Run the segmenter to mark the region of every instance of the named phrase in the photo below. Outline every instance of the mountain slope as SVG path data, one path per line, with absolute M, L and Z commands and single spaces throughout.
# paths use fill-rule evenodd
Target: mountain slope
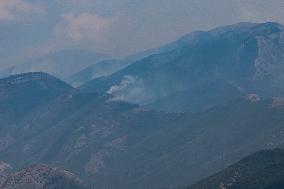
M 153 131 L 135 146 L 131 147 L 124 153 L 116 157 L 109 168 L 100 173 L 104 176 L 97 177 L 102 179 L 106 177 L 109 181 L 117 183 L 113 185 L 119 188 L 126 188 L 129 186 L 137 188 L 158 188 L 191 184 L 214 173 L 219 170 L 223 169 L 242 158 L 258 150 L 283 146 L 283 100 L 280 104 L 278 100 L 267 100 L 255 102 L 241 99 L 195 115 L 184 115 L 178 118 L 174 118 L 165 125 L 161 129 Z M 101 183 L 98 179 L 97 184 Z
M 17 169 L 39 163 L 43 163 L 53 166 L 62 166 L 78 175 L 96 188 L 113 188 L 117 189 L 138 188 L 157 188 L 191 184 L 220 170 L 248 155 L 258 150 L 279 147 L 284 145 L 283 136 L 284 110 L 283 99 L 277 98 L 262 100 L 255 95 L 249 95 L 245 98 L 241 98 L 197 114 L 179 113 L 169 113 L 149 111 L 135 105 L 119 101 L 113 101 L 111 96 L 106 95 L 81 93 L 60 81 L 60 87 L 43 87 L 48 85 L 45 80 L 39 79 L 39 84 L 30 86 L 30 81 L 35 77 L 31 74 L 25 76 L 25 81 L 0 90 L 3 94 L 10 94 L 7 103 L 14 103 L 13 106 L 4 106 L 0 110 L 0 157 L 3 166 Z M 0 95 L 0 102 L 6 102 L 7 95 Z M 19 75 L 11 78 L 18 80 L 23 77 Z M 65 85 L 67 89 L 57 93 L 57 89 L 63 89 Z M 17 95 L 11 95 L 10 91 L 17 91 Z M 10 79 L 0 80 L 0 84 L 8 82 L 2 82 Z M 59 86 L 56 81 L 52 86 Z M 21 108 L 23 102 L 26 108 Z
M 106 61 L 102 61 L 88 67 L 76 73 L 66 80 L 66 81 L 74 86 L 79 86 L 93 79 L 109 75 L 125 67 L 131 63 L 121 60 L 104 60 Z
M 66 81 L 74 86 L 79 86 L 84 84 L 94 79 L 101 77 L 110 75 L 124 68 L 129 65 L 138 61 L 144 58 L 154 54 L 158 54 L 168 52 L 174 50 L 174 49 L 185 45 L 185 41 L 189 41 L 191 37 L 187 37 L 187 40 L 182 40 L 178 41 L 175 43 L 166 45 L 160 48 L 156 48 L 134 54 L 121 59 L 107 60 L 102 61 L 92 65 L 76 73 L 66 80 Z
M 57 97 L 67 93 L 75 93 L 76 90 L 67 84 L 56 78 L 52 76 L 45 73 L 37 72 L 32 72 L 30 73 L 22 74 L 10 76 L 10 77 L 0 80 L 0 112 L 4 114 L 11 113 L 22 115 L 33 109 L 34 107 L 39 106 Z
M 93 175 L 105 168 L 109 158 L 113 158 L 116 154 L 121 153 L 128 147 L 135 144 L 149 132 L 162 126 L 169 118 L 160 113 L 151 112 L 147 112 L 139 108 L 138 106 L 125 103 L 109 101 L 108 96 L 104 96 L 93 94 L 81 94 L 67 84 L 60 82 L 60 87 L 57 87 L 57 82 L 53 83 L 54 88 L 45 87 L 43 91 L 42 86 L 48 86 L 49 82 L 41 79 L 37 80 L 43 73 L 31 73 L 27 74 L 13 76 L 6 79 L 0 80 L 0 83 L 13 83 L 14 79 L 19 83 L 1 88 L 0 102 L 5 102 L 7 106 L 2 105 L 0 116 L 2 118 L 0 122 L 0 159 L 4 161 L 3 165 L 9 165 L 14 169 L 41 162 L 53 165 L 64 166 L 85 178 L 89 178 L 94 181 Z M 53 94 L 53 88 L 63 90 L 65 85 L 69 88 L 58 94 Z M 10 106 L 11 102 L 15 105 Z
M 242 160 L 222 171 L 214 175 L 187 188 L 188 189 L 213 189 L 222 188 L 231 189 L 235 188 L 240 189 L 280 189 L 284 187 L 284 150 L 277 149 L 275 150 L 271 150 L 261 151 L 254 154 Z
M 253 24 L 249 23 L 241 23 L 235 25 L 217 28 L 207 32 L 195 32 L 184 37 L 170 45 L 170 51 L 152 55 L 146 58 L 136 62 L 121 70 L 109 76 L 92 80 L 79 88 L 85 92 L 107 92 L 117 99 L 140 104 L 153 109 L 172 111 L 199 111 L 233 99 L 248 93 L 255 93 L 264 97 L 282 96 L 284 92 L 283 83 L 283 57 L 284 47 L 283 28 L 280 24 L 274 23 Z
M 47 166 L 43 165 L 39 165 L 23 169 L 17 172 L 4 175 L 0 176 L 0 188 L 3 189 L 87 189 L 87 187 L 77 178 L 72 174 L 59 168 L 51 168 Z

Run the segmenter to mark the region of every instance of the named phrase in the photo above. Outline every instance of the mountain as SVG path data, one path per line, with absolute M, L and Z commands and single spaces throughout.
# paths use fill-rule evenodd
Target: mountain
M 66 171 L 59 168 L 51 168 L 45 165 L 38 165 L 36 166 L 28 167 L 14 173 L 10 173 L 5 175 L 0 175 L 0 188 L 3 189 L 87 189 L 83 182 L 77 178 L 71 173 Z
M 224 189 L 222 188 L 231 189 L 280 189 L 284 188 L 284 150 L 276 149 L 274 150 L 269 150 L 261 151 L 249 156 L 220 172 L 212 176 L 193 185 L 186 188 L 187 189 L 218 189 L 216 188 Z
M 183 114 L 165 123 L 163 127 L 157 130 L 153 130 L 137 144 L 130 148 L 124 153 L 116 156 L 111 165 L 96 175 L 101 175 L 96 182 L 100 184 L 100 179 L 106 178 L 118 188 L 154 188 L 173 187 L 184 185 L 192 184 L 217 172 L 245 157 L 250 154 L 259 150 L 279 147 L 283 147 L 283 110 L 283 100 L 278 99 L 262 100 L 256 100 L 251 97 L 237 100 L 231 102 L 197 114 Z
M 106 92 L 113 96 L 113 100 L 122 100 L 133 103 L 137 103 L 146 107 L 158 110 L 171 111 L 190 111 L 195 112 L 205 110 L 216 105 L 236 98 L 249 93 L 253 93 L 266 98 L 284 95 L 283 80 L 283 57 L 284 51 L 283 44 L 284 40 L 283 36 L 283 28 L 280 24 L 268 22 L 259 24 L 249 23 L 241 23 L 229 26 L 220 27 L 209 31 L 202 31 L 194 32 L 183 37 L 177 41 L 165 47 L 168 51 L 151 55 L 130 65 L 119 71 L 109 76 L 98 78 L 88 82 L 79 88 L 84 92 Z
M 92 51 L 82 50 L 62 50 L 44 55 L 38 58 L 35 58 L 22 63 L 4 70 L 0 71 L 0 76 L 1 78 L 16 74 L 28 72 L 46 72 L 50 74 L 54 75 L 62 79 L 68 78 L 72 75 L 81 70 L 93 64 L 106 58 L 106 56 Z
M 27 73 L 13 76 L 0 80 L 0 89 L 1 93 L 0 98 L 0 152 L 1 166 L 6 169 L 7 165 L 12 169 L 16 169 L 39 163 L 43 163 L 54 166 L 63 166 L 87 180 L 91 182 L 96 182 L 96 173 L 104 169 L 110 159 L 115 158 L 117 154 L 122 153 L 129 147 L 136 144 L 144 137 L 152 131 L 164 125 L 172 117 L 158 113 L 141 109 L 136 105 L 120 102 L 110 101 L 108 95 L 90 94 L 84 94 L 80 93 L 75 89 L 61 81 L 47 74 L 41 73 Z M 102 184 L 109 185 L 108 181 Z
M 49 101 L 51 101 L 55 98 L 60 96 L 64 94 L 75 93 L 75 89 L 58 79 L 46 73 L 37 72 L 35 73 L 30 73 L 15 75 L 0 80 L 0 105 L 1 123 L 0 130 L 11 129 L 4 126 L 5 122 L 13 121 L 25 115 L 28 111 L 32 111 L 34 108 L 39 107 Z M 1 149 L 2 144 L 0 148 Z
M 90 66 L 74 74 L 66 80 L 69 83 L 77 87 L 82 85 L 94 79 L 110 75 L 130 65 L 135 62 L 140 60 L 151 55 L 156 54 L 168 52 L 176 48 L 183 45 L 183 40 L 181 40 L 177 42 L 172 44 L 169 44 L 159 48 L 155 48 L 140 52 L 126 57 L 121 59 L 105 60 L 101 61 Z
M 68 83 L 72 84 L 72 86 L 79 86 L 93 79 L 109 75 L 125 67 L 130 64 L 130 62 L 121 60 L 104 60 L 90 66 L 76 73 L 69 78 L 67 80 Z
M 157 188 L 191 184 L 216 172 L 221 170 L 244 157 L 256 151 L 264 149 L 283 147 L 284 102 L 282 98 L 263 99 L 253 94 L 219 105 L 211 109 L 197 113 L 169 113 L 146 110 L 137 105 L 115 100 L 111 96 L 104 94 L 83 93 L 48 74 L 42 73 L 28 73 L 13 76 L 0 80 L 0 152 L 1 166 L 5 172 L 37 164 L 43 163 L 53 167 L 59 166 L 71 171 L 95 188 L 125 189 L 130 188 Z

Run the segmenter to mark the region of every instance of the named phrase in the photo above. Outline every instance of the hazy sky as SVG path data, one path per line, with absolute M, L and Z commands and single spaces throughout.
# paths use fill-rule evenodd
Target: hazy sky
M 243 21 L 258 22 L 273 21 L 284 23 L 284 0 L 0 0 L 0 68 L 12 64 L 19 63 L 27 58 L 41 55 L 50 52 L 63 49 L 72 49 L 76 48 L 92 50 L 116 56 L 121 56 L 161 45 L 174 40 L 194 30 L 204 30 L 212 28 L 219 25 L 223 25 L 235 23 Z

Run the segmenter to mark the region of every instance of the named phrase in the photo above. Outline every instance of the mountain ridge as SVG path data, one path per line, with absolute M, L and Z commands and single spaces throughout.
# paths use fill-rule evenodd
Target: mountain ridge
M 53 167 L 61 166 L 73 172 L 98 189 L 109 188 L 122 189 L 135 188 L 140 189 L 147 188 L 151 189 L 165 187 L 192 184 L 221 170 L 258 150 L 283 147 L 284 102 L 281 91 L 281 55 L 282 49 L 281 42 L 282 28 L 272 22 L 260 25 L 241 24 L 242 31 L 235 31 L 234 26 L 217 29 L 211 34 L 198 32 L 192 35 L 200 35 L 196 41 L 189 40 L 189 44 L 173 51 L 149 56 L 107 77 L 102 77 L 96 80 L 95 91 L 88 91 L 77 89 L 50 75 L 43 73 L 30 73 L 8 77 L 0 81 L 6 85 L 0 86 L 0 156 L 4 168 L 20 169 L 35 164 L 43 163 Z M 155 103 L 162 111 L 152 110 Z M 151 104 L 141 104 L 137 97 Z M 185 109 L 179 109 L 181 101 Z M 259 35 L 250 32 L 250 28 Z M 162 101 L 154 101 L 154 97 Z M 182 110 L 177 113 L 171 111 Z
M 79 70 L 81 70 L 93 64 L 106 58 L 107 56 L 93 51 L 78 49 L 71 49 L 67 50 L 62 50 L 53 52 L 43 55 L 39 57 L 29 59 L 14 66 L 12 66 L 0 71 L 0 79 L 11 75 L 23 73 L 28 72 L 46 72 L 55 76 L 61 79 L 66 79 Z
M 159 54 L 155 54 L 136 62 L 117 72 L 109 76 L 96 79 L 89 82 L 78 88 L 84 92 L 107 92 L 117 97 L 122 100 L 143 105 L 146 107 L 158 110 L 171 111 L 199 111 L 235 98 L 248 93 L 255 93 L 261 96 L 266 97 L 281 96 L 284 92 L 284 90 L 281 84 L 283 76 L 282 71 L 284 67 L 281 63 L 283 59 L 282 55 L 284 51 L 283 45 L 281 45 L 284 40 L 283 35 L 283 28 L 280 24 L 267 22 L 260 24 L 239 24 L 221 27 L 205 32 L 196 32 L 182 38 L 181 41 L 173 44 L 185 42 L 177 48 L 172 51 Z
M 190 184 L 226 167 L 253 152 L 265 148 L 275 148 L 284 144 L 282 123 L 284 123 L 283 116 L 284 107 L 282 99 L 264 99 L 253 94 L 216 106 L 208 110 L 194 114 L 185 112 L 175 113 L 158 112 L 145 109 L 140 106 L 113 99 L 111 95 L 103 94 L 83 93 L 71 87 L 59 92 L 36 84 L 28 82 L 0 89 L 1 93 L 10 94 L 7 96 L 0 95 L 0 159 L 14 169 L 18 169 L 34 164 L 43 163 L 52 166 L 61 166 L 73 172 L 96 188 L 156 188 Z M 17 154 L 21 154 L 20 158 Z
M 205 189 L 222 188 L 231 189 L 235 188 L 242 189 L 279 189 L 283 188 L 284 184 L 284 149 L 274 149 L 272 150 L 265 150 L 257 152 L 249 156 L 230 166 L 224 170 L 216 174 L 193 185 L 185 188 L 188 189 Z

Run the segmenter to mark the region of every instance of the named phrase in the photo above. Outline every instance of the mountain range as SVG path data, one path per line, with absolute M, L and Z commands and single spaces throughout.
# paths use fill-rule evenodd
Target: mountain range
M 91 65 L 84 69 L 76 73 L 69 77 L 66 81 L 67 82 L 73 86 L 77 87 L 86 83 L 89 81 L 102 77 L 105 77 L 110 75 L 130 65 L 135 62 L 154 54 L 156 54 L 168 52 L 176 48 L 177 48 L 178 45 L 182 45 L 183 44 L 178 42 L 176 43 L 171 43 L 162 47 L 158 48 L 155 48 L 130 55 L 124 58 L 118 59 L 114 59 L 104 60 Z
M 124 58 L 118 59 L 110 59 L 110 57 L 101 53 L 80 49 L 61 50 L 53 52 L 40 56 L 36 58 L 32 58 L 13 66 L 0 70 L 0 78 L 2 78 L 17 74 L 29 72 L 45 72 L 53 75 L 62 79 L 72 85 L 76 87 L 81 85 L 89 81 L 103 76 L 107 76 L 137 61 L 153 54 L 169 51 L 174 47 L 168 47 L 151 49 L 145 51 L 130 55 Z
M 249 158 L 239 161 L 255 152 L 266 149 L 267 150 L 251 156 L 259 164 L 265 160 L 267 153 L 273 155 L 266 158 L 268 162 L 276 160 L 282 154 L 281 150 L 270 151 L 269 149 L 284 148 L 284 99 L 282 82 L 283 78 L 283 26 L 276 23 L 242 23 L 234 25 L 222 27 L 209 31 L 200 31 L 189 34 L 175 42 L 122 60 L 110 60 L 94 64 L 88 62 L 80 73 L 67 71 L 60 76 L 42 72 L 31 72 L 18 74 L 0 79 L 0 180 L 1 185 L 6 180 L 26 180 L 25 175 L 36 172 L 44 176 L 56 167 L 61 167 L 65 170 L 69 170 L 95 189 L 153 189 L 183 186 L 202 188 L 206 185 L 228 188 L 231 176 L 235 170 L 244 175 L 236 185 L 251 179 L 251 186 L 260 186 L 253 181 L 259 178 L 257 175 L 246 177 L 245 173 L 253 174 L 266 166 L 255 170 Z M 247 163 L 249 167 L 242 172 L 238 167 Z M 77 84 L 87 82 L 78 88 L 70 85 Z M 73 78 L 69 84 L 64 81 Z M 49 180 L 40 175 L 41 180 Z M 270 178 L 263 173 L 263 177 Z M 273 159 L 274 152 L 277 158 Z M 43 164 L 47 166 L 34 166 Z M 211 175 L 208 179 L 203 179 Z
M 248 95 L 208 110 L 194 114 L 190 113 L 172 113 L 158 112 L 145 109 L 139 106 L 120 101 L 113 101 L 111 96 L 105 94 L 83 93 L 67 84 L 45 73 L 27 73 L 13 76 L 0 80 L 0 121 L 0 160 L 13 169 L 18 169 L 30 165 L 42 163 L 52 166 L 61 166 L 73 172 L 88 183 L 92 183 L 95 188 L 156 188 L 191 184 L 222 169 L 255 151 L 268 148 L 283 147 L 284 100 L 280 98 L 262 99 L 253 95 Z
M 3 70 L 0 70 L 0 78 L 7 77 L 11 75 L 23 73 L 28 72 L 45 72 L 56 76 L 60 78 L 66 80 L 74 74 L 83 69 L 107 58 L 107 56 L 102 54 L 91 51 L 78 49 L 73 49 L 71 50 L 63 50 L 50 53 L 36 58 L 32 58 L 14 66 L 9 67 Z
M 214 175 L 202 180 L 191 186 L 185 187 L 179 187 L 179 189 L 215 189 L 219 188 L 234 189 L 232 188 L 243 189 L 282 189 L 284 186 L 284 150 L 278 149 L 274 149 L 272 150 L 265 150 L 257 152 L 245 158 Z M 26 189 L 30 188 L 41 189 L 87 189 L 88 187 L 79 179 L 73 174 L 60 168 L 51 168 L 45 165 L 35 165 L 37 166 L 32 166 L 13 173 L 8 173 L 0 175 L 0 187 L 7 189 Z
M 194 32 L 187 35 L 170 45 L 170 50 L 165 52 L 154 54 L 131 64 L 123 69 L 109 76 L 98 78 L 88 82 L 79 88 L 85 92 L 102 92 L 112 94 L 113 98 L 139 104 L 152 109 L 167 111 L 190 111 L 194 112 L 201 111 L 241 96 L 248 93 L 254 93 L 267 98 L 283 95 L 283 57 L 284 51 L 283 26 L 276 23 L 264 23 L 260 24 L 246 23 L 242 23 L 234 25 L 216 28 L 210 31 L 204 31 Z

